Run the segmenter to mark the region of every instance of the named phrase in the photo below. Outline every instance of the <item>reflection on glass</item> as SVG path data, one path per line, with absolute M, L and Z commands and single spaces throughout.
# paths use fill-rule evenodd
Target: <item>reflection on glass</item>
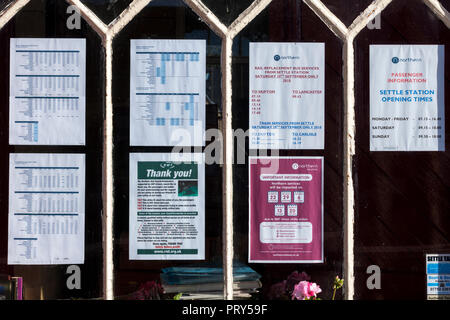
M 233 130 L 249 130 L 249 42 L 325 42 L 325 150 L 279 150 L 279 156 L 324 156 L 324 239 L 324 252 L 325 262 L 313 264 L 271 263 L 248 263 L 248 208 L 249 204 L 248 175 L 248 164 L 235 164 L 233 168 L 234 190 L 234 249 L 235 259 L 246 264 L 261 275 L 262 287 L 256 297 L 266 299 L 290 299 L 295 285 L 305 279 L 320 285 L 324 291 L 318 296 L 324 299 L 331 299 L 332 293 L 331 286 L 336 275 L 342 275 L 343 252 L 342 248 L 343 240 L 341 232 L 343 224 L 342 219 L 342 150 L 339 144 L 329 143 L 342 135 L 342 94 L 343 86 L 341 73 L 342 67 L 342 45 L 340 41 L 302 1 L 288 0 L 290 1 L 275 0 L 256 17 L 235 39 L 233 46 Z M 249 156 L 248 141 L 245 142 L 245 153 Z M 235 153 L 242 152 L 243 146 L 236 146 Z M 273 105 L 283 113 L 283 105 Z M 342 298 L 342 292 L 337 292 L 337 299 Z M 331 185 L 337 187 L 329 189 Z
M 218 17 L 221 22 L 228 26 L 246 9 L 250 6 L 253 0 L 203 0 L 202 2 Z
M 103 21 L 108 24 L 112 21 L 124 11 L 133 0 L 81 0 L 87 6 Z
M 362 29 L 355 40 L 355 94 L 356 148 L 358 152 L 353 165 L 355 180 L 355 212 L 357 219 L 355 223 L 355 265 L 360 267 L 355 269 L 355 299 L 403 299 L 419 300 L 426 298 L 427 286 L 425 253 L 447 253 L 450 249 L 448 205 L 449 157 L 448 146 L 444 152 L 370 152 L 370 96 L 370 45 L 444 45 L 447 57 L 450 44 L 450 29 L 420 0 L 395 0 L 381 14 L 381 30 Z M 369 290 L 366 285 L 368 266 L 380 268 L 383 281 L 380 290 Z M 422 70 L 423 66 L 410 64 L 412 71 Z M 449 78 L 449 67 L 444 67 L 445 79 Z M 448 104 L 445 105 L 446 118 L 444 124 L 448 124 Z M 401 110 L 405 107 L 397 104 L 394 109 Z M 437 79 L 428 79 L 426 83 L 431 83 Z M 388 59 L 387 64 L 392 65 L 393 61 Z M 450 2 L 441 0 L 441 5 Z M 401 139 L 408 140 L 405 134 Z M 410 89 L 417 89 L 414 84 Z M 448 80 L 446 89 L 442 88 L 448 92 Z M 388 68 L 384 65 L 379 68 Z
M 350 26 L 354 20 L 358 17 L 360 13 L 364 11 L 373 1 L 371 0 L 358 0 L 346 1 L 326 0 L 322 0 L 322 1 L 332 13 L 336 15 L 346 26 Z
M 7 6 L 13 2 L 13 0 L 0 0 L 0 10 L 2 10 Z
M 56 0 L 32 0 L 12 19 L 0 31 L 0 103 L 3 107 L 0 113 L 0 148 L 5 151 L 0 157 L 0 173 L 3 177 L 8 176 L 9 164 L 9 153 L 55 153 L 86 154 L 86 162 L 85 210 L 84 247 L 84 264 L 77 265 L 81 273 L 81 290 L 72 290 L 67 285 L 67 265 L 7 265 L 8 223 L 0 223 L 0 234 L 2 246 L 0 246 L 0 277 L 4 274 L 23 278 L 24 299 L 65 299 L 78 298 L 89 299 L 102 297 L 102 224 L 101 220 L 102 202 L 102 186 L 100 177 L 102 173 L 103 115 L 104 57 L 100 38 L 82 18 L 80 29 L 68 29 L 66 23 L 67 16 L 66 12 L 68 4 L 64 1 Z M 9 146 L 9 123 L 8 118 L 9 94 L 10 38 L 79 38 L 86 39 L 86 146 Z M 0 183 L 0 217 L 2 222 L 8 221 L 8 179 L 2 179 Z M 63 206 L 53 202 L 53 209 L 43 208 L 44 212 L 57 211 L 59 207 L 67 213 L 69 201 Z M 47 61 L 52 52 L 39 54 L 43 64 Z M 54 84 L 46 83 L 46 93 L 50 87 L 55 88 Z M 68 221 L 61 220 L 59 225 L 69 226 Z M 32 53 L 35 58 L 39 53 Z M 47 230 L 54 227 L 47 225 Z M 58 56 L 62 59 L 62 54 Z
M 219 164 L 205 165 L 205 260 L 172 260 L 168 261 L 158 260 L 129 260 L 129 199 L 129 153 L 171 153 L 172 147 L 130 147 L 130 40 L 135 39 L 195 39 L 206 40 L 206 130 L 220 128 L 221 78 L 220 65 L 221 39 L 210 30 L 198 17 L 194 12 L 181 1 L 152 1 L 133 21 L 122 30 L 113 43 L 114 56 L 113 75 L 114 127 L 114 153 L 115 213 L 114 227 L 115 231 L 115 296 L 120 299 L 171 299 L 180 292 L 189 293 L 193 286 L 214 286 L 214 297 L 221 299 L 223 295 L 222 284 L 222 205 L 221 168 Z M 164 65 L 178 63 L 177 59 L 183 60 L 185 56 L 173 55 L 164 55 Z M 190 192 L 196 188 L 190 184 L 181 184 Z M 166 71 L 154 70 L 161 75 Z M 166 293 L 162 295 L 161 284 Z M 172 104 L 163 106 L 170 109 Z M 192 269 L 194 265 L 201 269 Z

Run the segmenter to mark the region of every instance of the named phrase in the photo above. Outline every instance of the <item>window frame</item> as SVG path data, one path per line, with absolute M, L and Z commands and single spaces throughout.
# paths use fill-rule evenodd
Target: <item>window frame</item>
M 359 15 L 348 28 L 319 0 L 302 0 L 343 43 L 343 87 L 344 105 L 343 152 L 344 156 L 343 175 L 344 256 L 343 267 L 346 284 L 344 289 L 345 299 L 352 300 L 354 295 L 354 210 L 355 200 L 353 181 L 352 164 L 355 153 L 355 96 L 354 91 L 355 79 L 354 40 L 361 30 L 394 0 L 376 0 Z M 273 0 L 254 0 L 252 4 L 238 16 L 236 20 L 227 27 L 199 0 L 183 0 L 185 4 L 193 10 L 222 40 L 222 49 L 220 63 L 222 74 L 222 111 L 223 149 L 224 163 L 222 167 L 223 185 L 223 240 L 224 300 L 233 300 L 233 275 L 232 271 L 233 251 L 233 166 L 232 97 L 232 49 L 234 38 L 270 4 Z M 80 0 L 65 0 L 68 4 L 76 7 L 81 15 L 94 31 L 100 36 L 105 54 L 105 107 L 103 141 L 103 165 L 102 182 L 103 204 L 102 226 L 103 238 L 103 299 L 114 300 L 113 224 L 114 206 L 113 186 L 114 182 L 113 169 L 113 110 L 112 91 L 113 41 L 116 35 L 144 9 L 152 0 L 135 0 L 117 17 L 107 25 L 100 19 Z M 0 30 L 24 7 L 32 0 L 15 0 L 0 12 Z M 430 8 L 434 15 L 450 29 L 450 14 L 438 0 L 421 0 Z

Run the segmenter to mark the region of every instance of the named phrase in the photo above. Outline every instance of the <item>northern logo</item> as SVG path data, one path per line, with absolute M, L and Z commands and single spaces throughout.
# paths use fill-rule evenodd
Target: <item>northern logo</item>
M 300 59 L 300 57 L 298 56 L 281 56 L 277 54 L 275 55 L 274 56 L 274 60 L 277 61 L 287 59 L 293 60 L 296 59 Z
M 394 57 L 391 59 L 392 63 L 397 64 L 400 62 L 422 62 L 422 59 L 420 58 L 402 58 Z

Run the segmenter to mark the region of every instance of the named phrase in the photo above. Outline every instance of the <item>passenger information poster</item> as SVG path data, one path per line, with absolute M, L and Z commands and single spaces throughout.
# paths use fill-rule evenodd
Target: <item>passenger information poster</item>
M 205 116 L 205 110 L 206 40 L 131 40 L 130 111 L 130 145 L 136 146 L 204 146 Z
M 324 149 L 324 43 L 250 43 L 250 53 L 249 118 L 250 122 L 249 127 L 250 149 Z
M 450 254 L 427 254 L 426 257 L 427 288 L 427 300 L 450 300 Z
M 445 151 L 445 117 L 444 88 L 444 46 L 440 45 L 370 45 L 370 151 Z
M 249 181 L 250 185 L 249 198 L 249 262 L 258 263 L 323 263 L 323 157 L 250 157 Z
M 86 118 L 85 105 L 86 39 L 65 39 L 11 38 L 10 43 L 10 127 L 9 144 L 14 145 L 85 145 L 85 126 Z
M 183 154 L 131 153 L 130 158 L 130 179 L 129 224 L 130 228 L 129 255 L 130 260 L 201 260 L 205 258 L 205 210 L 204 163 L 202 154 Z
M 85 214 L 85 154 L 10 154 L 9 183 L 9 219 L 8 242 L 8 265 L 84 264 Z

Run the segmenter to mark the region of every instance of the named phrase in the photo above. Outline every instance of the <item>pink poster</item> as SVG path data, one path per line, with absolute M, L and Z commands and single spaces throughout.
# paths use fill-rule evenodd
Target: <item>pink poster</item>
M 258 263 L 323 263 L 323 157 L 249 157 L 250 164 L 249 173 L 249 182 L 250 186 L 249 195 L 249 262 Z

